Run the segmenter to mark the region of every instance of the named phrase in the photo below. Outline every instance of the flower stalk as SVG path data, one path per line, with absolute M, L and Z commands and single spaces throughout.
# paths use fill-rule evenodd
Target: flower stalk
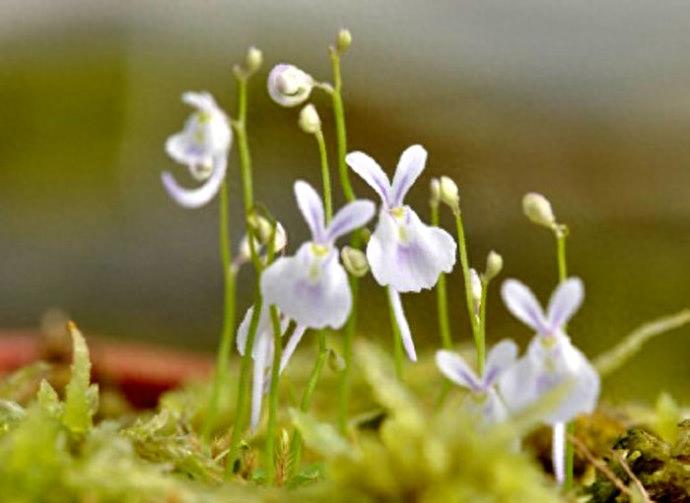
M 446 283 L 446 274 L 441 271 L 436 288 L 437 310 L 439 332 L 444 349 L 452 349 L 452 342 L 448 310 L 448 305 Z M 440 221 L 438 200 L 436 200 L 432 197 L 430 201 L 431 211 L 431 224 L 434 226 L 439 226 Z

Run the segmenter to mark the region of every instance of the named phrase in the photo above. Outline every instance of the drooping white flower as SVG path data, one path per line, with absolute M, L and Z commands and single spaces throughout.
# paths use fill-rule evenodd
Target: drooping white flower
M 530 343 L 526 354 L 498 380 L 500 390 L 510 410 L 520 410 L 532 404 L 557 387 L 564 386 L 566 394 L 552 411 L 544 417 L 544 421 L 554 427 L 553 456 L 556 476 L 560 483 L 564 478 L 564 423 L 583 413 L 591 413 L 595 409 L 600 389 L 599 375 L 583 353 L 575 347 L 562 328 L 581 305 L 585 291 L 579 278 L 569 278 L 561 283 L 551 297 L 545 313 L 531 291 L 523 284 L 515 280 L 505 280 L 501 291 L 504 302 L 511 313 L 534 330 L 537 334 Z
M 483 375 L 480 378 L 458 353 L 446 350 L 436 351 L 436 363 L 441 372 L 449 379 L 455 383 L 468 389 L 471 393 L 466 403 L 469 410 L 482 416 L 487 424 L 493 424 L 503 421 L 509 416 L 505 403 L 496 390 L 496 385 L 500 376 L 515 363 L 517 355 L 517 346 L 512 340 L 503 340 L 495 345 L 488 354 Z
M 171 197 L 183 207 L 196 208 L 207 204 L 217 193 L 224 178 L 227 166 L 227 157 L 232 141 L 232 135 L 227 116 L 218 106 L 212 96 L 208 93 L 185 92 L 181 100 L 197 110 L 188 118 L 182 131 L 169 137 L 166 142 L 165 150 L 172 159 L 187 166 L 191 174 L 197 181 L 204 182 L 200 187 L 193 189 L 186 189 L 178 185 L 172 174 L 164 171 L 161 176 L 163 185 Z
M 456 245 L 452 237 L 442 229 L 424 224 L 412 208 L 404 204 L 404 198 L 425 167 L 427 152 L 421 145 L 415 145 L 406 149 L 401 156 L 392 183 L 376 161 L 363 152 L 352 152 L 346 156 L 346 163 L 375 190 L 382 200 L 378 223 L 367 247 L 367 256 L 373 276 L 380 285 L 388 287 L 390 296 L 406 352 L 411 360 L 416 361 L 416 355 L 409 327 L 405 319 L 399 294 L 403 292 L 416 292 L 434 287 L 441 272 L 449 273 L 456 262 Z
M 254 361 L 252 391 L 251 421 L 250 422 L 252 430 L 256 429 L 260 420 L 262 399 L 266 382 L 271 373 L 274 354 L 274 339 L 269 307 L 264 304 L 260 313 L 251 355 Z M 247 310 L 237 332 L 236 342 L 238 350 L 241 355 L 245 354 L 251 321 L 254 311 L 254 305 Z M 281 319 L 281 335 L 285 332 L 289 323 L 288 319 Z
M 271 71 L 268 76 L 267 85 L 269 94 L 274 101 L 280 105 L 286 107 L 293 107 L 305 102 L 309 97 L 315 84 L 314 80 L 310 75 L 293 65 L 289 64 L 277 64 Z
M 354 201 L 341 208 L 326 228 L 322 199 L 313 188 L 305 181 L 296 181 L 294 188 L 298 206 L 311 231 L 312 239 L 302 244 L 294 256 L 280 257 L 262 273 L 261 288 L 265 302 L 269 305 L 274 304 L 289 318 L 294 320 L 298 326 L 319 329 L 329 326 L 335 329 L 340 328 L 348 318 L 352 305 L 352 297 L 345 270 L 339 261 L 339 253 L 334 243 L 338 238 L 366 224 L 373 216 L 375 209 L 373 202 L 362 200 Z M 283 353 L 283 367 L 299 341 L 299 337 L 292 336 Z

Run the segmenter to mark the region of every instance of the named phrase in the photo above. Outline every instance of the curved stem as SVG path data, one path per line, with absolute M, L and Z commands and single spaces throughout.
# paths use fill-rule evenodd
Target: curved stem
M 437 311 L 439 331 L 443 347 L 446 349 L 452 349 L 452 342 L 449 319 L 448 312 L 448 307 L 446 283 L 446 274 L 442 272 L 439 277 L 436 287 L 437 307 Z M 438 204 L 431 204 L 431 222 L 433 226 L 439 226 L 439 209 Z
M 216 373 L 212 386 L 210 399 L 202 427 L 201 437 L 203 442 L 207 444 L 209 440 L 215 424 L 220 398 L 220 393 L 223 383 L 227 380 L 229 359 L 234 337 L 235 313 L 235 275 L 231 268 L 232 260 L 232 255 L 229 231 L 228 204 L 228 191 L 227 180 L 224 180 L 221 185 L 219 204 L 219 238 L 220 254 L 224 280 L 224 317 L 220 343 L 217 354 Z
M 344 107 L 342 97 L 342 79 L 340 65 L 340 53 L 334 48 L 330 48 L 330 55 L 331 58 L 334 87 L 331 94 L 335 120 L 337 143 L 339 175 L 344 194 L 348 202 L 355 200 L 355 195 L 349 179 L 349 174 L 345 158 L 347 151 L 347 140 Z
M 483 371 L 484 363 L 484 357 L 483 350 L 484 344 L 481 338 L 480 327 L 476 316 L 474 312 L 474 305 L 471 288 L 471 282 L 464 229 L 461 211 L 457 209 L 453 211 L 455 217 L 458 247 L 463 276 L 468 314 L 475 343 L 477 350 L 477 366 L 480 376 Z

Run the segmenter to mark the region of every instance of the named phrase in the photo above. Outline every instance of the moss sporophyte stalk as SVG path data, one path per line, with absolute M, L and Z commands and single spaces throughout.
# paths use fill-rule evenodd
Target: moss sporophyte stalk
M 251 102 L 268 97 L 248 93 L 262 76 L 263 52 L 250 46 L 241 64 L 233 66 L 236 100 L 234 115 L 226 113 L 208 92 L 184 92 L 181 100 L 194 109 L 180 132 L 169 137 L 164 148 L 172 160 L 185 167 L 193 188 L 185 188 L 177 174 L 162 172 L 162 185 L 172 200 L 185 210 L 219 204 L 219 249 L 223 286 L 223 318 L 213 378 L 163 394 L 156 411 L 110 414 L 108 404 L 114 398 L 91 383 L 91 358 L 86 342 L 73 322 L 68 327 L 73 349 L 68 372 L 45 365 L 29 366 L 0 381 L 0 494 L 4 501 L 346 501 L 572 501 L 574 497 L 609 503 L 623 499 L 690 501 L 690 426 L 682 421 L 684 409 L 669 395 L 662 395 L 653 411 L 646 410 L 626 422 L 597 408 L 603 377 L 621 367 L 648 339 L 690 323 L 690 310 L 642 326 L 592 362 L 569 337 L 568 323 L 585 301 L 584 280 L 569 275 L 566 260 L 567 226 L 557 220 L 549 199 L 535 191 L 522 196 L 522 211 L 530 221 L 552 232 L 557 243 L 553 293 L 545 309 L 525 283 L 512 278 L 492 287 L 511 262 L 495 251 L 474 255 L 463 219 L 473 217 L 464 195 L 470 188 L 445 175 L 430 178 L 429 218 L 407 198 L 435 157 L 420 143 L 404 148 L 391 178 L 367 152 L 348 148 L 341 58 L 354 47 L 352 34 L 343 28 L 328 49 L 332 82 L 322 81 L 292 64 L 277 63 L 266 77 L 267 96 L 282 107 L 302 107 L 291 123 L 315 140 L 310 165 L 285 192 L 310 233 L 304 243 L 291 242 L 290 215 L 273 216 L 261 190 L 255 196 L 253 178 L 265 176 L 260 165 L 254 172 L 249 140 Z M 510 338 L 491 344 L 486 308 L 499 293 L 507 311 L 524 324 L 531 339 L 523 353 Z M 404 309 L 403 296 L 435 289 L 436 349 L 415 345 L 415 335 L 430 331 Z M 388 309 L 393 341 L 380 330 L 358 325 L 359 279 L 368 277 L 380 298 L 366 301 L 368 309 Z M 231 185 L 239 174 L 243 227 L 230 228 Z M 255 284 L 251 306 L 242 306 L 243 318 L 236 320 L 236 290 L 244 284 Z M 334 139 L 322 122 L 320 92 L 326 95 L 334 116 Z M 350 181 L 352 171 L 373 191 L 367 199 L 356 196 Z M 251 263 L 254 282 L 237 284 L 237 275 Z M 68 374 L 64 392 L 47 378 Z M 550 442 L 536 442 L 544 425 L 550 428 Z M 453 220 L 452 234 L 441 227 L 445 217 Z M 305 180 L 318 173 L 321 182 L 313 186 Z M 450 323 L 451 315 L 462 312 L 462 323 Z M 546 472 L 536 459 L 551 458 Z M 329 163 L 329 141 L 338 158 Z M 475 261 L 475 256 L 486 256 L 484 267 Z M 646 429 L 627 429 L 633 421 Z M 518 214 L 520 194 L 514 196 Z

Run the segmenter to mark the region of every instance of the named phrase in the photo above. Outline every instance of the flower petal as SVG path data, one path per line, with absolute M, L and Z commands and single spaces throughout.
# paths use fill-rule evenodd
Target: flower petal
M 300 342 L 307 328 L 302 325 L 297 325 L 294 330 L 292 335 L 283 350 L 281 357 L 280 368 L 280 372 L 282 373 L 286 367 L 299 342 Z
M 483 379 L 483 383 L 485 387 L 491 386 L 503 372 L 513 365 L 517 357 L 518 350 L 517 345 L 511 340 L 505 339 L 494 345 L 487 356 Z
M 246 312 L 244 317 L 237 330 L 236 339 L 236 344 L 238 351 L 240 355 L 244 355 L 248 337 L 248 334 L 254 310 L 254 306 L 250 306 Z
M 389 297 L 402 342 L 408 356 L 411 361 L 416 362 L 417 358 L 413 340 L 412 339 L 410 328 L 405 316 L 401 300 L 400 295 L 397 291 L 390 287 L 388 289 Z
M 499 388 L 510 410 L 518 411 L 534 403 L 559 386 L 566 386 L 566 394 L 557 406 L 550 412 L 544 416 L 544 421 L 549 424 L 569 421 L 583 413 L 590 413 L 595 409 L 600 389 L 600 380 L 596 371 L 583 354 L 573 346 L 568 337 L 562 334 L 557 334 L 547 347 L 542 337 L 535 337 L 530 344 L 527 356 L 522 358 L 499 378 Z
M 340 237 L 356 229 L 365 225 L 372 217 L 375 211 L 375 206 L 371 201 L 363 200 L 356 200 L 346 205 L 336 213 L 326 231 L 327 240 L 333 242 Z
M 213 163 L 213 156 L 206 150 L 193 141 L 191 135 L 186 131 L 172 135 L 166 140 L 165 147 L 165 151 L 174 161 L 191 167 L 202 166 L 206 166 Z
M 390 196 L 389 198 L 391 207 L 397 207 L 402 205 L 405 196 L 411 187 L 424 169 L 427 157 L 427 151 L 420 145 L 413 145 L 405 150 L 402 154 L 398 163 L 391 187 Z
M 251 421 L 251 430 L 255 431 L 260 419 L 261 406 L 264 384 L 264 373 L 266 368 L 271 366 L 272 342 L 271 334 L 266 331 L 262 331 L 258 336 L 253 353 L 254 360 L 252 392 Z
M 582 303 L 584 296 L 584 289 L 582 281 L 578 278 L 568 278 L 560 284 L 552 295 L 547 310 L 547 318 L 549 326 L 552 331 L 559 330 L 572 316 L 578 309 Z
M 309 97 L 314 86 L 314 80 L 310 75 L 293 65 L 280 63 L 274 66 L 269 75 L 267 81 L 267 87 L 270 97 L 277 103 L 285 107 L 294 107 L 306 101 Z
M 468 389 L 474 392 L 478 392 L 482 390 L 482 384 L 474 371 L 458 353 L 446 350 L 440 350 L 436 352 L 436 364 L 440 371 L 449 379 L 455 383 Z
M 498 379 L 498 388 L 505 404 L 511 412 L 519 412 L 535 402 L 538 398 L 536 387 L 537 374 L 535 365 L 529 357 L 526 356 L 517 360 L 517 362 L 500 375 Z
M 529 288 L 519 281 L 513 279 L 509 279 L 503 282 L 501 290 L 501 295 L 506 306 L 513 315 L 539 333 L 545 333 L 549 331 L 543 311 L 539 303 Z
M 436 283 L 441 272 L 449 273 L 453 269 L 456 259 L 456 244 L 452 237 L 442 229 L 424 224 L 412 209 L 405 206 L 402 221 L 394 217 L 385 209 L 381 210 L 378 224 L 367 246 L 366 252 L 372 273 L 379 285 L 390 286 L 400 292 L 418 292 L 422 289 L 432 288 Z M 405 239 L 401 241 L 400 234 L 405 234 Z
M 321 198 L 311 185 L 301 180 L 297 180 L 294 185 L 294 190 L 298 206 L 305 220 L 311 231 L 314 240 L 321 243 L 325 238 L 325 223 L 323 203 Z
M 326 256 L 316 256 L 312 250 L 312 243 L 304 243 L 294 257 L 282 257 L 278 259 L 265 270 L 261 279 L 261 288 L 266 302 L 278 306 L 283 313 L 298 324 L 311 328 L 323 328 L 328 326 L 338 330 L 348 318 L 352 305 L 352 299 L 346 273 L 338 261 L 337 249 L 331 248 Z
M 162 182 L 169 195 L 181 206 L 187 208 L 198 208 L 207 204 L 218 192 L 225 176 L 227 165 L 227 159 L 223 156 L 219 156 L 215 158 L 213 173 L 203 185 L 195 189 L 185 189 L 178 185 L 171 173 L 164 171 L 161 175 Z
M 198 92 L 188 91 L 182 94 L 182 101 L 191 106 L 200 110 L 207 111 L 213 111 L 219 108 L 211 94 L 206 91 Z
M 368 155 L 359 151 L 348 153 L 345 159 L 347 164 L 371 187 L 375 190 L 380 197 L 384 205 L 388 206 L 391 189 L 390 181 L 385 173 L 374 159 Z

